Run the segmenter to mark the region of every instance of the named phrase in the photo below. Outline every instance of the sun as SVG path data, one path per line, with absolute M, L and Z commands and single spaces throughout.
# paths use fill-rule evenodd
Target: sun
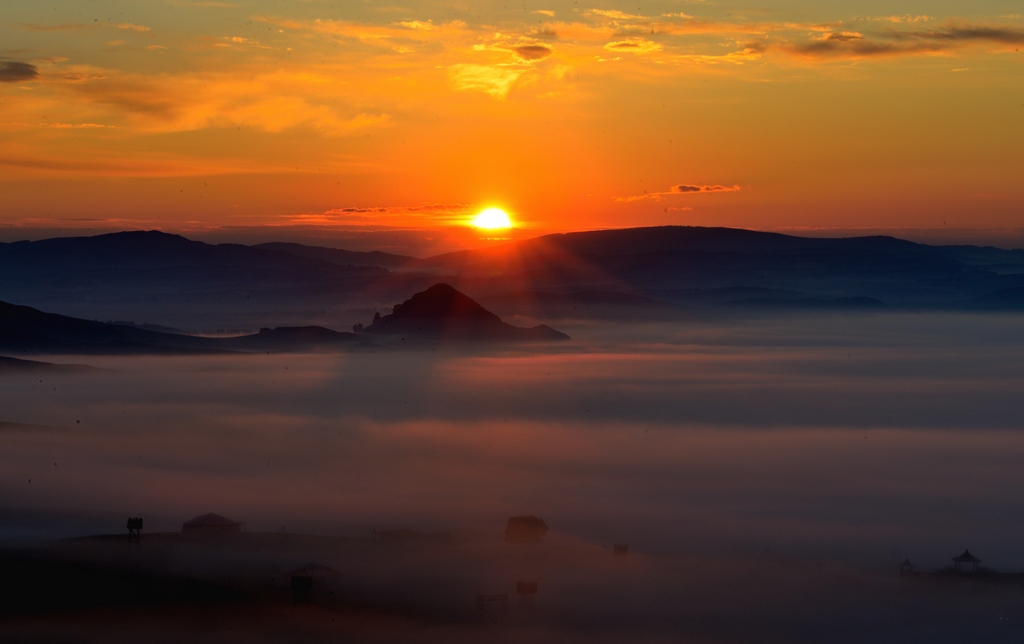
M 508 214 L 500 208 L 494 207 L 489 207 L 478 213 L 471 223 L 474 227 L 488 230 L 507 229 L 512 227 L 512 223 Z

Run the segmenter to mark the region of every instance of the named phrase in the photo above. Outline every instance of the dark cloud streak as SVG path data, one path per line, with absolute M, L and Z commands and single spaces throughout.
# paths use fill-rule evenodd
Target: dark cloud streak
M 529 61 L 543 60 L 553 54 L 553 50 L 545 45 L 523 45 L 512 48 L 513 50 L 521 59 Z
M 39 76 L 38 69 L 34 65 L 27 63 L 15 61 L 0 61 L 0 82 L 21 82 L 34 80 Z
M 999 28 L 976 26 L 964 26 L 962 27 L 952 27 L 942 30 L 923 31 L 891 34 L 891 37 L 899 39 L 915 39 L 960 42 L 983 41 L 1007 44 L 1017 44 L 1024 43 L 1024 31 L 1005 28 Z
M 752 44 L 747 46 L 760 51 L 773 48 L 784 49 L 801 56 L 814 57 L 848 56 L 863 57 L 913 55 L 948 51 L 962 45 L 974 43 L 992 43 L 1008 45 L 1024 43 L 1024 31 L 1016 29 L 969 25 L 961 25 L 923 31 L 890 31 L 866 35 L 855 32 L 834 32 L 826 34 L 818 40 L 792 45 L 773 45 L 769 43 Z

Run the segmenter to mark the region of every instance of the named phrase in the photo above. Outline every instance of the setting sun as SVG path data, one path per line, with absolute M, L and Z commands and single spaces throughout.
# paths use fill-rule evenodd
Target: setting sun
M 509 216 L 503 209 L 495 207 L 491 207 L 483 210 L 472 220 L 472 225 L 478 228 L 491 230 L 512 228 L 512 223 Z

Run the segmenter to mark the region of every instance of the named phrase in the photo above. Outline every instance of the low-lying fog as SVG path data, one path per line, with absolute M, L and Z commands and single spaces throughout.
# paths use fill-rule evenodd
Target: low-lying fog
M 924 567 L 944 565 L 967 546 L 997 570 L 1024 570 L 1024 430 L 1024 321 L 1020 316 L 913 315 L 884 314 L 750 319 L 723 324 L 569 326 L 573 342 L 548 349 L 477 352 L 435 351 L 177 358 L 47 357 L 54 362 L 86 362 L 109 372 L 58 376 L 4 375 L 0 437 L 0 538 L 7 540 L 122 532 L 126 516 L 144 516 L 147 531 L 177 531 L 184 520 L 212 511 L 247 523 L 248 530 L 365 536 L 373 527 L 448 531 L 456 535 L 499 534 L 510 515 L 538 514 L 556 531 L 595 544 L 629 543 L 631 551 L 660 555 L 777 553 L 800 559 L 838 561 L 882 570 L 908 557 Z

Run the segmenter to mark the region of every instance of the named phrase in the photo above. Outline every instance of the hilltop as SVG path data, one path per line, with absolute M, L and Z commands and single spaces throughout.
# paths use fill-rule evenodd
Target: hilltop
M 489 342 L 512 341 L 553 341 L 570 339 L 567 335 L 543 324 L 529 328 L 517 327 L 506 323 L 472 299 L 448 284 L 438 283 L 395 306 L 392 313 L 384 316 L 375 316 L 373 323 L 364 329 L 367 334 L 405 334 L 447 341 L 466 341 Z

